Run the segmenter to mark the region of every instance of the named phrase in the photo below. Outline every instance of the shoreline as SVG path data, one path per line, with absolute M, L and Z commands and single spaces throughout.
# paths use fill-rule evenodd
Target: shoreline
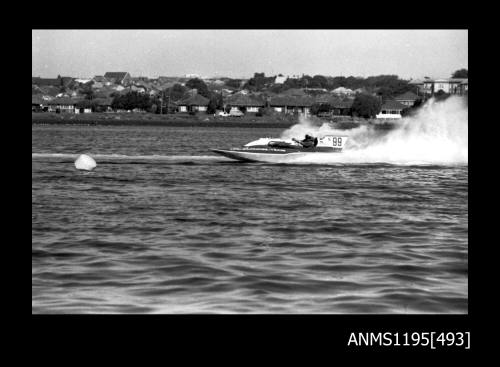
M 212 115 L 173 115 L 139 114 L 97 113 L 77 115 L 72 114 L 38 113 L 32 113 L 32 125 L 67 125 L 90 126 L 157 126 L 180 127 L 230 127 L 263 128 L 289 128 L 294 125 L 299 123 L 299 118 L 292 116 L 264 116 L 258 117 L 249 115 L 238 118 L 223 117 L 215 117 Z M 389 123 L 375 124 L 369 120 L 349 117 L 342 117 L 329 121 L 314 119 L 317 124 L 329 123 L 333 128 L 341 130 L 347 130 L 359 127 L 363 125 L 371 126 L 377 129 L 391 129 L 395 126 Z

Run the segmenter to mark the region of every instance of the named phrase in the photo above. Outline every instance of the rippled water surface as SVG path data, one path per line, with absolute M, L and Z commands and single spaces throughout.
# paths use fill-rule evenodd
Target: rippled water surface
M 385 164 L 331 165 L 272 165 L 234 162 L 210 153 L 209 148 L 238 146 L 260 137 L 281 135 L 282 129 L 249 128 L 32 126 L 32 313 L 134 313 L 213 313 L 468 313 L 468 166 L 398 166 Z M 72 162 L 81 153 L 88 153 L 96 159 L 98 166 L 93 172 L 76 171 Z

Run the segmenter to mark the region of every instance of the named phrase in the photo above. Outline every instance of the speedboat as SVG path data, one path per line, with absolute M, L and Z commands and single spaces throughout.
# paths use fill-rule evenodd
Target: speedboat
M 347 140 L 347 136 L 341 136 L 325 135 L 314 139 L 314 143 L 311 147 L 306 147 L 299 141 L 295 139 L 261 138 L 248 143 L 242 147 L 238 148 L 225 149 L 212 149 L 213 152 L 229 158 L 241 161 L 257 162 L 276 163 L 289 163 L 304 157 L 308 158 L 329 153 L 341 153 Z

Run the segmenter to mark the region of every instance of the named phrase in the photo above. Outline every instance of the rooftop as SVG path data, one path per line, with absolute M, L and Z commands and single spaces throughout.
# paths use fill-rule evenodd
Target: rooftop
M 419 97 L 414 93 L 410 91 L 409 91 L 395 97 L 396 102 L 397 101 L 406 100 L 413 100 L 413 101 L 418 99 Z
M 227 102 L 229 104 L 236 106 L 264 106 L 265 104 L 262 100 L 258 100 L 257 98 L 247 95 L 240 94 L 236 94 L 236 95 L 228 97 Z
M 207 106 L 209 103 L 209 99 L 197 94 L 194 95 L 189 97 L 177 103 L 180 105 L 194 106 L 192 105 L 200 106 Z
M 381 107 L 382 110 L 402 110 L 407 108 L 408 107 L 404 105 L 395 100 L 386 100 Z

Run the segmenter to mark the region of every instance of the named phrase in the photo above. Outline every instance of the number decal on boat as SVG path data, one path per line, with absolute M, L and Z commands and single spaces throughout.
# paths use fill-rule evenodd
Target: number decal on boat
M 331 145 L 336 146 L 337 146 L 337 138 L 335 137 L 333 137 L 333 144 Z
M 338 145 L 341 146 L 342 144 L 342 139 L 340 136 L 338 139 Z

